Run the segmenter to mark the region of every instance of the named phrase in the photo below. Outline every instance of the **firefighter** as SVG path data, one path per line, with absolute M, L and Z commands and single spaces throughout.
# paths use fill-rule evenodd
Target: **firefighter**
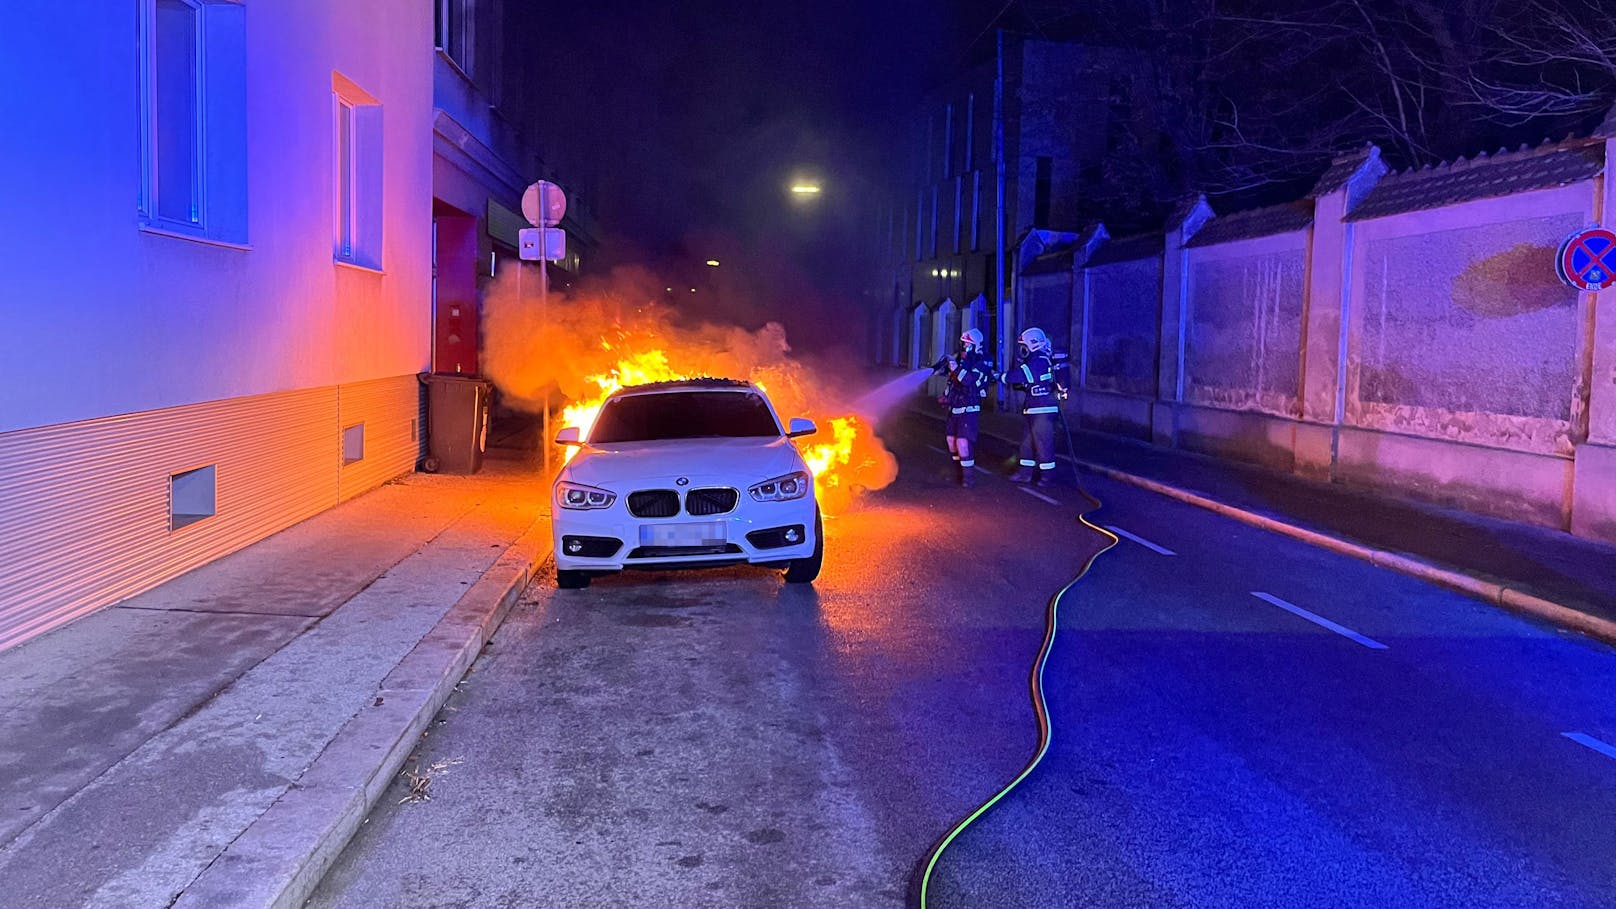
M 959 466 L 959 484 L 967 488 L 973 486 L 975 464 L 974 450 L 978 434 L 978 424 L 982 401 L 993 378 L 994 368 L 982 349 L 984 337 L 981 331 L 972 327 L 961 334 L 962 347 L 959 355 L 948 357 L 943 365 L 947 369 L 948 383 L 944 399 L 949 412 L 945 428 L 945 435 L 950 453 Z
M 1018 336 L 1019 363 L 1000 378 L 1003 382 L 1025 393 L 1022 408 L 1025 425 L 1023 439 L 1020 446 L 1018 470 L 1010 478 L 1012 482 L 1045 485 L 1052 484 L 1056 465 L 1054 444 L 1056 423 L 1060 404 L 1051 344 L 1044 330 L 1032 326 Z

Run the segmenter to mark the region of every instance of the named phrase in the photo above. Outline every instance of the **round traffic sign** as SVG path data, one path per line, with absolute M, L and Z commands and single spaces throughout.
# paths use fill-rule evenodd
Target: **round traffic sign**
M 549 182 L 540 180 L 529 186 L 523 196 L 521 206 L 524 217 L 535 227 L 554 227 L 560 224 L 566 212 L 567 202 L 565 195 L 559 186 Z
M 1616 285 L 1616 233 L 1601 227 L 1593 227 L 1574 232 L 1560 246 L 1556 262 L 1557 274 L 1567 285 L 1582 291 L 1595 292 Z

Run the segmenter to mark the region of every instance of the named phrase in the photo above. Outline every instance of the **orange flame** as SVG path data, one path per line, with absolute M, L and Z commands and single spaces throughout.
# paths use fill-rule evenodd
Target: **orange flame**
M 782 326 L 771 322 L 756 330 L 691 320 L 667 306 L 640 304 L 642 285 L 658 290 L 663 285 L 632 270 L 605 282 L 567 294 L 552 294 L 547 307 L 537 307 L 523 297 L 507 272 L 487 292 L 485 310 L 486 368 L 509 406 L 541 412 L 558 392 L 562 396 L 561 425 L 577 427 L 586 440 L 607 396 L 625 386 L 704 376 L 746 379 L 767 393 L 782 418 L 805 416 L 818 421 L 820 434 L 796 441 L 815 478 L 821 507 L 827 515 L 845 510 L 862 491 L 882 488 L 896 479 L 897 463 L 867 423 L 841 404 L 837 389 L 846 378 L 829 369 L 818 370 L 792 357 Z M 569 459 L 577 449 L 569 446 L 563 455 Z

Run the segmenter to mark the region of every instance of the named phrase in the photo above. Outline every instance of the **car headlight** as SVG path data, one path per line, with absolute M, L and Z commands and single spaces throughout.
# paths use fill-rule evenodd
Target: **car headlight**
M 615 493 L 585 485 L 563 481 L 556 484 L 556 500 L 560 507 L 573 510 L 586 510 L 603 509 L 611 506 L 617 497 Z
M 804 497 L 812 487 L 812 481 L 807 473 L 800 471 L 774 478 L 751 486 L 748 491 L 753 499 L 760 502 L 793 500 Z

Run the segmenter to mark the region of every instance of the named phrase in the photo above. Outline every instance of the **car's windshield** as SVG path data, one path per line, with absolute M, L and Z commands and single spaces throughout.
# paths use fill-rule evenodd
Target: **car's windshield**
M 631 395 L 613 398 L 606 403 L 589 433 L 590 443 L 609 443 L 709 437 L 774 437 L 780 435 L 780 430 L 765 400 L 757 393 L 733 391 L 690 391 Z

